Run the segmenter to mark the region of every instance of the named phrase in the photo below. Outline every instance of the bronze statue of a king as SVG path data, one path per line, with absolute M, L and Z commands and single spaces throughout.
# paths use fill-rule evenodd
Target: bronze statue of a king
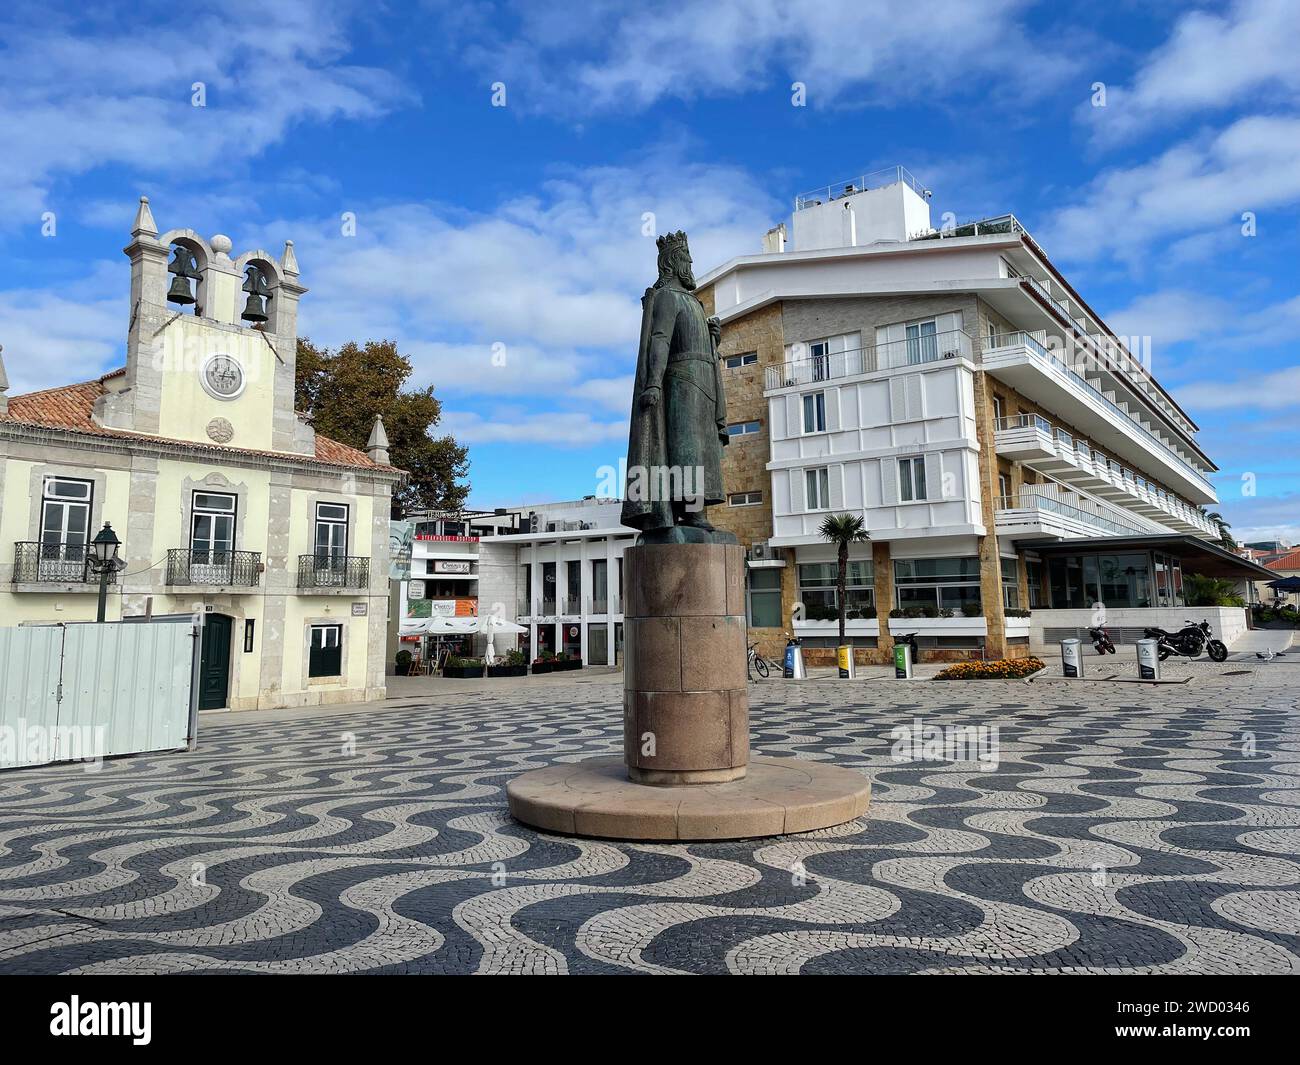
M 632 404 L 622 524 L 641 530 L 636 543 L 736 543 L 735 535 L 715 529 L 707 520 L 705 507 L 725 502 L 721 470 L 722 448 L 728 443 L 725 400 L 718 350 L 720 323 L 716 317 L 707 318 L 698 296 L 686 234 L 681 231 L 658 237 L 658 280 L 644 294 L 641 332 Z

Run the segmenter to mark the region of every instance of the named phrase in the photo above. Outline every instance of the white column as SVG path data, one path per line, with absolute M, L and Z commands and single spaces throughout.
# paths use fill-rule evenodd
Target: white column
M 621 586 L 616 587 L 618 580 L 617 556 L 615 550 L 615 539 L 612 535 L 606 537 L 606 579 L 607 621 L 607 661 L 611 666 L 615 664 L 615 619 L 616 605 L 620 613 L 622 606 L 622 591 Z

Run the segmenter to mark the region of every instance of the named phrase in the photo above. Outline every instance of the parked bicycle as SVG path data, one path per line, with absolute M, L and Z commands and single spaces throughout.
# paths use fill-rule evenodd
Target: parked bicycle
M 751 671 L 751 675 L 755 672 L 762 678 L 766 678 L 769 676 L 770 666 L 767 660 L 758 652 L 757 644 L 751 644 L 748 648 L 748 659 L 747 668 Z
M 1213 638 L 1211 627 L 1207 619 L 1195 625 L 1189 619 L 1183 629 L 1173 632 L 1157 627 L 1144 628 L 1145 637 L 1158 640 L 1157 653 L 1161 662 L 1173 655 L 1190 658 L 1195 658 L 1206 651 L 1211 660 L 1217 663 L 1225 661 L 1229 650 L 1220 640 Z

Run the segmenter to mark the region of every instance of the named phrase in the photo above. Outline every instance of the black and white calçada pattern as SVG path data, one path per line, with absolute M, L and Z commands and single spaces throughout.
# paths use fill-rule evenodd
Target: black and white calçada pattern
M 376 972 L 663 973 L 921 972 L 1284 973 L 1300 970 L 1300 743 L 1295 682 L 1300 672 L 1258 667 L 1155 690 L 1125 685 L 999 682 L 769 682 L 751 689 L 753 750 L 852 766 L 873 779 L 870 816 L 837 828 L 784 838 L 691 845 L 617 844 L 544 835 L 510 820 L 503 785 L 524 769 L 621 751 L 619 689 L 613 684 L 554 684 L 367 711 L 204 721 L 198 751 L 111 761 L 92 774 L 75 765 L 0 773 L 0 973 Z M 897 726 L 997 725 L 997 762 L 896 761 Z

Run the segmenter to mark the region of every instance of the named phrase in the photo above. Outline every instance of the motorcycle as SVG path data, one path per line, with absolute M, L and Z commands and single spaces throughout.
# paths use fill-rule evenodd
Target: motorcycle
M 1213 638 L 1208 619 L 1194 625 L 1189 619 L 1184 628 L 1176 632 L 1170 632 L 1158 627 L 1144 628 L 1144 636 L 1158 640 L 1157 654 L 1162 662 L 1172 655 L 1196 659 L 1203 652 L 1207 652 L 1211 660 L 1217 663 L 1225 661 L 1229 651 L 1222 641 Z
M 1088 633 L 1098 654 L 1102 655 L 1116 653 L 1116 649 L 1107 628 L 1103 626 L 1089 628 Z

